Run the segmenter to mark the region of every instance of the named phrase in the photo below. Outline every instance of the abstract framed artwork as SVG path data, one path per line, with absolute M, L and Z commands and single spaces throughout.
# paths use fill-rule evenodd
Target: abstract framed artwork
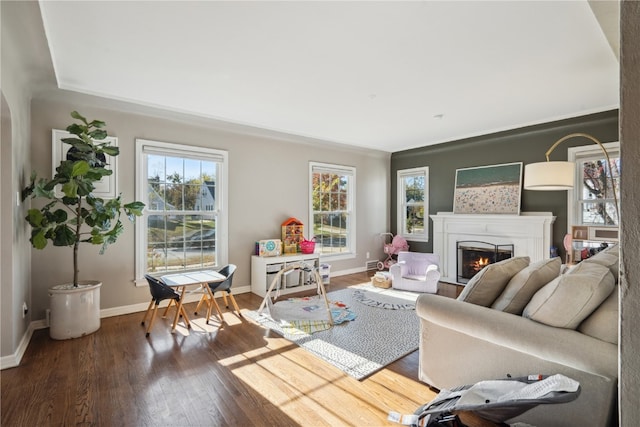
M 106 166 L 114 172 L 111 175 L 103 177 L 100 181 L 96 183 L 93 195 L 100 198 L 114 198 L 118 196 L 117 185 L 117 157 L 110 157 L 108 166 Z M 62 139 L 74 137 L 76 136 L 64 130 L 52 129 L 52 175 L 55 175 L 55 170 L 59 165 L 61 160 L 66 159 L 67 153 L 71 147 L 69 144 L 65 144 Z M 115 137 L 108 136 L 103 140 L 98 141 L 101 143 L 109 143 L 110 146 L 118 147 L 118 139 Z M 60 189 L 60 184 L 55 188 L 56 196 L 61 197 L 62 193 Z
M 523 162 L 511 163 L 459 169 L 456 170 L 456 176 L 454 198 L 454 214 L 501 214 L 520 215 Z

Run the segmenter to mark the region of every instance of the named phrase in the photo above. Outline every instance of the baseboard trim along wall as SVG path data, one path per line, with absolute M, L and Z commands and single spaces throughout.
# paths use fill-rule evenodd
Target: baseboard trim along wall
M 11 355 L 0 357 L 0 370 L 19 366 L 21 360 L 27 348 L 34 330 L 37 329 L 33 326 L 36 322 L 31 322 L 28 326 L 15 352 Z

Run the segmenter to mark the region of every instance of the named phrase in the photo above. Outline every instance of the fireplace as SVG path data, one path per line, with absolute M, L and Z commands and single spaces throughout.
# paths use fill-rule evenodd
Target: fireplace
M 540 261 L 549 257 L 549 249 L 552 245 L 552 225 L 556 217 L 547 212 L 523 212 L 519 215 L 502 215 L 454 214 L 450 212 L 438 212 L 438 215 L 429 215 L 433 222 L 433 253 L 440 256 L 441 281 L 454 284 L 465 285 L 457 280 L 457 261 L 458 257 L 457 242 L 468 241 L 481 241 L 496 245 L 508 244 L 513 245 L 513 257 L 528 256 L 532 262 Z
M 514 253 L 514 244 L 493 244 L 488 242 L 467 240 L 467 241 L 456 241 L 457 255 L 457 275 L 456 279 L 458 283 L 464 284 L 468 283 L 470 279 L 487 265 L 494 263 L 513 257 Z

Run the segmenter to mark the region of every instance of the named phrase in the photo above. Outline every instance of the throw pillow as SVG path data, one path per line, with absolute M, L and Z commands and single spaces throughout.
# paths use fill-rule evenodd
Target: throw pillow
M 575 330 L 581 322 L 587 317 L 610 295 L 614 288 L 614 279 L 608 268 L 595 263 L 581 263 L 570 272 L 555 279 L 536 292 L 523 311 L 523 316 L 547 325 Z
M 463 301 L 482 306 L 489 307 L 502 292 L 509 281 L 514 275 L 528 266 L 530 258 L 526 256 L 524 257 L 513 257 L 496 263 L 490 264 L 484 268 L 471 278 L 457 299 Z
M 516 274 L 508 283 L 506 287 L 499 297 L 492 303 L 492 308 L 498 310 L 514 314 L 520 315 L 525 307 L 532 297 L 539 289 L 560 275 L 561 261 L 560 257 L 556 257 L 539 261 L 531 264 Z
M 596 263 L 602 265 L 606 267 L 610 270 L 614 277 L 617 283 L 619 275 L 619 259 L 618 255 L 614 252 L 606 251 L 602 251 L 591 257 L 584 260 L 583 262 L 590 263 Z
M 614 344 L 618 345 L 618 320 L 619 288 L 617 285 L 614 290 L 608 298 L 588 317 L 578 326 L 578 331 L 598 339 Z

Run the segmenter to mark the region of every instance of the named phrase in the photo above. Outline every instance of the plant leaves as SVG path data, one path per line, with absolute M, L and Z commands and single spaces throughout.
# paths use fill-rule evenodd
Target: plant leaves
M 26 219 L 32 226 L 31 241 L 34 248 L 43 249 L 50 239 L 55 246 L 72 246 L 79 242 L 85 242 L 102 245 L 100 253 L 104 252 L 107 246 L 115 242 L 120 234 L 124 231 L 120 218 L 124 211 L 131 220 L 135 216 L 140 216 L 145 205 L 140 202 L 132 202 L 123 208 L 120 196 L 106 200 L 94 197 L 92 193 L 95 189 L 95 182 L 113 174 L 113 170 L 108 169 L 107 156 L 117 156 L 121 152 L 117 146 L 111 146 L 108 140 L 97 144 L 96 140 L 102 140 L 107 137 L 107 131 L 102 129 L 105 125 L 104 121 L 94 120 L 88 123 L 86 118 L 74 110 L 70 116 L 81 122 L 69 125 L 66 130 L 74 135 L 61 141 L 71 146 L 65 159 L 56 167 L 54 176 L 51 180 L 41 179 L 36 182 L 37 175 L 34 171 L 31 176 L 31 183 L 22 190 L 22 197 L 41 197 L 52 200 L 42 208 L 29 210 Z M 61 186 L 63 197 L 56 197 L 55 190 Z M 70 209 L 55 208 L 59 202 Z M 80 231 L 80 227 L 91 228 L 90 232 Z
M 103 254 L 109 244 L 115 243 L 119 235 L 121 235 L 124 230 L 122 223 L 118 220 L 112 230 L 108 232 L 103 234 L 105 239 L 102 247 L 99 253 Z
M 54 246 L 71 246 L 75 243 L 76 237 L 74 231 L 69 227 L 65 224 L 62 224 L 55 227 L 54 231 L 53 242 Z
M 76 196 L 66 197 L 68 196 L 63 196 L 62 201 L 62 203 L 68 206 L 73 206 L 78 204 L 79 198 Z
M 85 152 L 90 150 L 90 147 L 87 147 L 87 144 L 83 140 L 78 138 L 69 137 L 67 138 L 62 138 L 61 141 L 65 143 L 73 146 L 76 150 Z
M 101 128 L 105 126 L 107 124 L 103 121 L 98 120 L 94 120 L 88 125 L 97 128 Z
M 25 218 L 29 224 L 33 227 L 41 227 L 42 222 L 44 218 L 44 216 L 39 209 L 29 209 Z
M 96 130 L 89 132 L 89 135 L 92 139 L 97 140 L 104 140 L 107 136 L 107 132 L 104 130 L 100 129 L 96 129 Z
M 76 182 L 74 181 L 69 181 L 63 185 L 62 190 L 64 194 L 67 198 L 76 198 L 78 194 L 78 187 Z
M 47 245 L 47 238 L 45 237 L 45 233 L 44 229 L 38 229 L 36 230 L 34 229 L 31 236 L 30 241 L 31 242 L 33 247 L 37 249 L 44 249 Z
M 93 184 L 94 180 L 88 179 L 78 179 L 77 181 L 76 179 L 77 191 L 77 195 L 81 197 L 83 197 L 89 195 L 95 188 Z
M 71 176 L 74 177 L 85 175 L 90 169 L 90 167 L 89 163 L 83 160 L 82 161 L 78 161 L 73 164 Z
M 133 201 L 135 202 L 128 203 L 123 206 L 127 215 L 132 222 L 136 221 L 134 220 L 136 219 L 132 216 L 140 216 L 143 214 L 143 210 L 145 206 L 145 204 L 141 202 L 137 201 Z
M 80 120 L 86 124 L 87 122 L 86 118 L 81 115 L 76 111 L 75 110 L 70 113 L 71 117 L 75 119 Z
M 80 136 L 86 128 L 78 124 L 74 124 L 76 123 L 69 125 L 66 129 L 69 133 Z
M 33 197 L 40 197 L 50 199 L 55 199 L 55 194 L 53 188 L 55 184 L 50 186 L 44 180 L 40 180 L 36 185 L 33 193 Z
M 59 224 L 64 222 L 67 220 L 68 216 L 66 211 L 62 209 L 57 209 L 57 210 L 53 212 L 52 217 L 55 222 Z
M 114 157 L 119 155 L 119 147 L 110 146 L 106 146 L 106 145 L 102 147 L 102 152 L 103 152 L 108 155 Z

